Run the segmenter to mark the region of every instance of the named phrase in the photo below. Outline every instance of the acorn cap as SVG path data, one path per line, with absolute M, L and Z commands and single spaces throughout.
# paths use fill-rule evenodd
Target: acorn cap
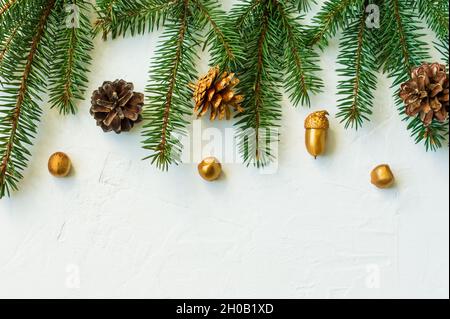
M 313 113 L 308 116 L 305 121 L 305 129 L 329 129 L 329 121 L 327 117 L 330 114 L 326 111 L 320 111 Z

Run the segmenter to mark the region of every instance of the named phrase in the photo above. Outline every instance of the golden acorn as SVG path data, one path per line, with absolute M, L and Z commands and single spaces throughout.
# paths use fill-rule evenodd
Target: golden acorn
M 329 121 L 327 117 L 330 114 L 326 111 L 321 111 L 310 114 L 306 119 L 305 124 L 306 133 L 305 138 L 306 148 L 311 155 L 316 158 L 324 153 L 326 149 L 327 135 L 329 127 Z
M 193 96 L 195 103 L 194 113 L 200 118 L 210 111 L 210 120 L 213 121 L 216 119 L 222 120 L 226 118 L 227 120 L 231 120 L 231 107 L 236 111 L 240 113 L 244 111 L 241 105 L 244 99 L 243 95 L 238 94 L 236 87 L 239 83 L 239 79 L 236 78 L 234 73 L 221 72 L 219 67 L 217 66 L 210 69 L 210 71 L 195 84 L 190 84 L 190 88 L 194 91 Z
M 72 166 L 70 158 L 64 153 L 60 152 L 57 152 L 50 157 L 48 163 L 48 169 L 51 174 L 56 177 L 65 177 L 69 175 Z
M 388 165 L 384 164 L 378 166 L 372 171 L 371 176 L 371 183 L 377 187 L 381 189 L 384 189 L 389 188 L 393 186 L 395 182 L 395 178 L 391 169 Z
M 198 170 L 201 177 L 207 181 L 211 182 L 217 180 L 220 176 L 222 172 L 222 166 L 218 160 L 219 159 L 217 159 L 213 157 L 209 157 L 205 159 L 198 165 Z

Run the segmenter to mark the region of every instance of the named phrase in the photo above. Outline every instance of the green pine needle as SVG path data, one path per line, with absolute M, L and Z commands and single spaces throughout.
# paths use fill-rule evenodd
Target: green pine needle
M 449 40 L 447 37 L 446 39 L 439 41 L 438 41 L 434 43 L 436 48 L 442 56 L 444 62 L 446 65 L 448 69 L 450 64 Z
M 304 39 L 305 29 L 299 22 L 300 18 L 296 16 L 295 9 L 289 2 L 284 3 L 280 1 L 276 3 L 275 10 L 273 14 L 273 19 L 279 22 L 276 30 L 280 30 L 279 35 L 284 38 L 286 43 L 284 52 L 285 88 L 295 106 L 302 105 L 310 106 L 310 94 L 318 94 L 323 86 L 323 82 L 315 73 L 321 70 L 318 65 L 319 61 L 318 55 L 310 48 L 306 46 Z
M 338 73 L 342 78 L 339 83 L 338 88 L 338 93 L 341 97 L 338 102 L 339 111 L 337 117 L 344 123 L 346 128 L 351 127 L 357 129 L 361 127 L 365 121 L 369 121 L 373 106 L 374 97 L 373 93 L 376 89 L 377 82 L 377 78 L 376 74 L 378 67 L 376 56 L 377 49 L 373 40 L 375 31 L 374 29 L 368 29 L 366 25 L 366 20 L 365 7 L 361 5 L 360 12 L 360 17 L 353 22 L 344 32 L 340 47 L 341 52 L 338 58 L 338 63 L 343 67 L 338 69 Z
M 87 82 L 86 76 L 90 50 L 92 46 L 90 36 L 92 32 L 87 18 L 88 2 L 81 0 L 0 0 L 0 141 L 0 198 L 9 195 L 16 190 L 31 157 L 29 149 L 37 132 L 37 124 L 41 116 L 41 96 L 48 92 L 50 93 L 50 104 L 59 108 L 62 113 L 75 112 L 75 99 L 81 99 Z M 69 4 L 78 6 L 80 10 L 80 29 L 65 29 L 64 20 L 67 16 L 66 9 Z M 46 90 L 49 83 L 50 89 Z
M 439 39 L 443 40 L 448 39 L 449 33 L 449 0 L 415 0 L 415 7 L 417 12 L 421 17 L 425 19 L 429 27 L 435 32 Z
M 77 12 L 79 21 L 71 27 L 59 28 L 56 32 L 56 37 L 50 84 L 50 103 L 52 107 L 56 107 L 62 114 L 75 114 L 77 110 L 76 101 L 83 99 L 87 87 L 88 81 L 87 74 L 91 59 L 90 53 L 93 48 L 91 33 L 91 27 L 88 15 L 90 11 L 90 4 L 85 0 L 67 0 L 62 3 L 66 6 L 71 4 L 77 6 Z M 55 17 L 60 25 L 64 25 L 72 21 L 66 21 L 67 17 L 63 15 L 62 17 Z
M 313 24 L 316 26 L 310 30 L 309 41 L 309 45 L 317 45 L 320 47 L 324 47 L 328 45 L 328 40 L 336 34 L 339 29 L 347 27 L 348 21 L 352 21 L 352 19 L 359 16 L 361 6 L 364 4 L 365 0 L 329 0 L 324 3 L 320 12 L 313 18 Z
M 113 39 L 120 36 L 124 36 L 129 33 L 133 36 L 136 34 L 141 34 L 152 31 L 164 23 L 168 16 L 172 15 L 175 9 L 180 0 L 97 0 L 97 8 L 98 18 L 95 24 L 95 34 L 102 32 L 104 40 L 110 34 Z
M 323 84 L 316 74 L 320 69 L 318 65 L 318 56 L 311 48 L 307 47 L 305 40 L 307 32 L 301 23 L 301 18 L 298 14 L 298 9 L 306 9 L 306 1 L 272 0 L 246 0 L 235 6 L 231 13 L 232 20 L 240 31 L 244 49 L 247 53 L 246 64 L 241 72 L 241 90 L 246 97 L 243 104 L 245 111 L 240 117 L 237 123 L 239 148 L 245 163 L 259 167 L 263 167 L 276 160 L 276 152 L 274 145 L 278 142 L 279 136 L 278 129 L 281 118 L 281 94 L 283 85 L 294 105 L 310 105 L 310 95 L 320 92 Z
M 189 123 L 188 119 L 193 113 L 192 94 L 188 86 L 197 76 L 196 63 L 198 59 L 197 52 L 202 47 L 208 47 L 211 55 L 211 65 L 218 65 L 224 70 L 232 71 L 242 68 L 245 55 L 243 51 L 239 34 L 220 6 L 218 0 L 140 0 L 136 1 L 114 0 L 97 0 L 98 10 L 98 20 L 96 24 L 96 32 L 102 31 L 105 39 L 110 33 L 113 38 L 121 35 L 143 33 L 158 27 L 163 26 L 165 30 L 150 72 L 150 81 L 146 89 L 147 97 L 147 102 L 144 114 L 143 147 L 151 153 L 146 158 L 162 170 L 167 170 L 171 164 L 179 164 L 183 147 L 180 140 L 185 133 Z M 201 32 L 207 32 L 204 37 Z
M 185 134 L 188 123 L 185 116 L 192 114 L 191 92 L 188 85 L 196 76 L 195 59 L 197 58 L 196 51 L 199 39 L 198 26 L 194 18 L 190 14 L 188 1 L 183 1 L 180 5 L 178 20 L 171 20 L 165 31 L 152 67 L 150 83 L 147 88 L 148 102 L 144 114 L 146 122 L 143 133 L 144 141 L 144 148 L 152 152 L 147 158 L 160 169 L 167 170 L 170 165 L 179 163 L 183 146 L 180 141 L 181 135 Z
M 275 36 L 276 25 L 274 20 L 270 19 L 270 8 L 266 3 L 257 6 L 244 22 L 246 26 L 246 31 L 243 35 L 244 41 L 247 45 L 246 50 L 248 54 L 241 80 L 241 91 L 245 93 L 246 98 L 244 104 L 245 113 L 241 114 L 237 123 L 238 131 L 238 146 L 244 161 L 247 165 L 253 165 L 257 167 L 263 167 L 275 160 L 275 151 L 272 144 L 278 141 L 278 129 L 281 116 L 281 102 L 280 86 L 282 82 L 280 61 L 283 53 L 280 49 L 279 40 Z M 236 17 L 240 17 L 242 13 L 246 12 L 247 7 L 243 5 L 235 8 L 234 13 Z
M 405 108 L 398 95 L 400 85 L 410 79 L 411 70 L 430 59 L 429 46 L 424 40 L 424 33 L 421 24 L 422 17 L 430 28 L 435 31 L 438 38 L 436 46 L 443 54 L 448 64 L 448 0 L 442 0 L 336 0 L 328 0 L 313 20 L 315 25 L 310 30 L 309 44 L 316 45 L 322 48 L 328 45 L 328 40 L 340 30 L 344 31 L 341 43 L 338 63 L 344 66 L 337 71 L 342 78 L 339 83 L 338 92 L 342 97 L 339 101 L 339 112 L 337 116 L 348 127 L 360 128 L 371 117 L 373 105 L 373 92 L 376 87 L 376 71 L 383 70 L 393 81 L 393 86 L 400 115 L 408 122 L 407 126 L 416 142 L 424 143 L 427 150 L 435 150 L 441 147 L 448 131 L 448 124 L 434 123 L 427 128 L 419 118 L 406 117 Z M 379 5 L 381 18 L 380 30 L 366 29 L 364 13 L 366 6 L 373 3 Z
M 384 5 L 382 8 L 384 13 L 381 23 L 382 30 L 381 41 L 384 44 L 380 54 L 380 63 L 383 63 L 383 70 L 388 73 L 389 77 L 393 78 L 393 87 L 395 90 L 395 96 L 399 111 L 402 116 L 405 116 L 405 108 L 398 94 L 401 84 L 409 80 L 412 70 L 430 59 L 427 44 L 423 39 L 423 28 L 419 26 L 418 16 L 414 11 L 414 7 L 404 0 L 385 0 Z M 420 119 L 416 118 L 404 117 L 408 124 L 407 128 L 411 131 L 416 142 L 424 142 L 426 150 L 435 150 L 442 146 L 442 135 L 437 125 L 426 127 Z
M 218 66 L 223 70 L 233 72 L 242 66 L 245 55 L 242 49 L 241 39 L 236 31 L 232 20 L 228 18 L 225 12 L 221 8 L 220 4 L 214 0 L 191 0 L 194 7 L 198 10 L 198 14 L 201 20 L 200 22 L 204 25 L 202 28 L 208 28 L 209 30 L 206 36 L 205 46 L 209 46 L 209 50 L 211 57 L 210 66 Z
M 384 0 L 384 5 L 382 8 L 383 16 L 382 14 L 381 27 L 382 32 L 380 40 L 383 44 L 380 54 L 380 61 L 383 65 L 383 69 L 390 77 L 394 78 L 394 87 L 398 87 L 402 83 L 408 80 L 413 69 L 430 59 L 427 44 L 423 39 L 424 35 L 423 28 L 419 26 L 418 18 L 413 9 L 406 0 Z
M 51 33 L 46 32 L 56 0 L 42 1 L 33 3 L 33 16 L 29 16 L 20 29 L 21 36 L 14 39 L 10 49 L 4 58 L 1 76 L 6 80 L 1 90 L 0 101 L 0 199 L 18 189 L 18 181 L 23 178 L 22 171 L 26 168 L 28 160 L 31 155 L 27 147 L 32 144 L 31 140 L 36 133 L 37 129 L 36 122 L 40 119 L 41 111 L 39 105 L 39 94 L 44 91 L 46 81 L 49 75 L 47 68 L 43 67 L 51 58 L 51 53 L 49 45 L 51 41 Z
M 415 140 L 416 144 L 423 143 L 427 151 L 435 151 L 443 147 L 444 142 L 447 138 L 448 134 L 448 123 L 440 123 L 435 121 L 429 126 L 424 126 L 422 121 L 418 117 L 411 120 L 408 116 L 405 120 L 409 122 L 408 129 L 411 130 L 411 135 Z

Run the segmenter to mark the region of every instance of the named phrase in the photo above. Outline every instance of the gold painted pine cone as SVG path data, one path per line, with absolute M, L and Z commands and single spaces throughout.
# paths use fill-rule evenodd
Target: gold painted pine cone
M 235 87 L 239 84 L 239 82 L 234 73 L 221 72 L 218 66 L 210 69 L 210 71 L 195 84 L 190 84 L 190 87 L 193 91 L 193 96 L 195 103 L 194 113 L 200 118 L 206 115 L 210 110 L 210 120 L 213 121 L 217 119 L 221 120 L 225 119 L 230 120 L 232 116 L 232 108 L 240 114 L 244 111 L 241 105 L 244 99 L 244 96 L 239 94 Z
M 129 131 L 133 128 L 135 124 L 141 122 L 144 102 L 144 94 L 134 92 L 134 88 L 133 84 L 122 80 L 117 80 L 113 82 L 104 82 L 102 86 L 93 93 L 91 101 L 92 105 L 90 112 L 104 132 L 109 132 L 113 131 L 118 134 Z
M 305 135 L 305 141 L 306 147 L 308 151 L 312 156 L 316 158 L 321 155 L 325 153 L 326 149 L 327 137 L 329 126 L 329 121 L 327 117 L 330 114 L 326 111 L 320 111 L 311 114 L 306 118 L 305 123 L 306 134 Z

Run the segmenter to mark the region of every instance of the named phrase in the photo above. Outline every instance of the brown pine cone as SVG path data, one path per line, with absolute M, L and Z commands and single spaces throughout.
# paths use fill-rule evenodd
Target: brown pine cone
M 217 118 L 222 121 L 225 117 L 227 120 L 231 119 L 231 106 L 235 110 L 240 113 L 244 111 L 240 104 L 244 101 L 244 96 L 238 94 L 235 87 L 239 82 L 234 73 L 220 72 L 220 68 L 218 67 L 211 68 L 207 75 L 200 79 L 197 84 L 191 84 L 190 86 L 194 92 L 195 107 L 194 112 L 199 117 L 203 117 L 210 109 L 210 120 L 213 121 Z
M 412 71 L 411 80 L 401 85 L 400 98 L 404 101 L 406 108 L 406 114 L 412 117 L 419 115 L 425 126 L 429 126 L 435 119 L 440 122 L 444 122 L 448 119 L 449 105 L 449 76 L 446 70 L 446 66 L 438 63 L 429 64 L 425 63 Z
M 144 94 L 140 93 L 135 93 L 133 84 L 122 80 L 117 80 L 113 82 L 107 81 L 93 93 L 91 101 L 92 105 L 90 112 L 104 132 L 109 132 L 113 131 L 119 134 L 122 132 L 128 132 L 133 128 L 135 124 L 141 122 L 144 102 Z

